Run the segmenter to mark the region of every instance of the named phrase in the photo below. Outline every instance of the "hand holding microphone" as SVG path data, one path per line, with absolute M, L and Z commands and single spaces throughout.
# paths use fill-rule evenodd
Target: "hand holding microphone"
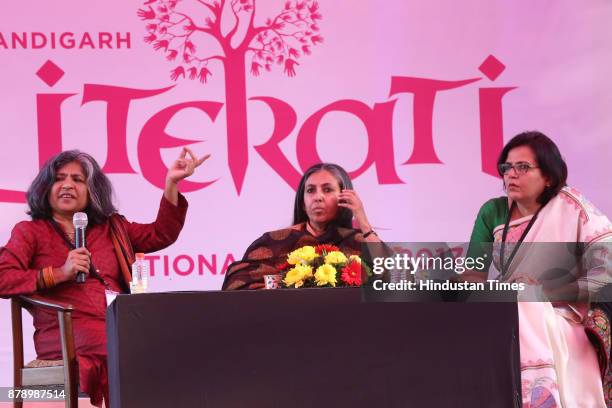
M 71 251 L 64 267 L 77 270 L 76 279 L 76 283 L 84 283 L 86 279 L 86 275 L 89 271 L 90 263 L 90 254 L 86 249 L 85 232 L 88 222 L 87 214 L 83 212 L 78 212 L 73 214 L 73 222 L 75 233 L 75 250 Z M 74 256 L 70 256 L 74 251 Z
M 83 247 L 69 251 L 65 264 L 60 269 L 62 273 L 62 281 L 67 281 L 75 278 L 78 283 L 83 283 L 89 271 L 91 262 L 91 255 L 87 249 Z M 82 281 L 78 280 L 82 279 Z

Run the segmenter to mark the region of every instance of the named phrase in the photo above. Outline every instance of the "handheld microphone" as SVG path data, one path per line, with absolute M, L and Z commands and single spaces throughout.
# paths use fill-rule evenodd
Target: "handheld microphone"
M 85 230 L 87 226 L 88 222 L 88 218 L 86 213 L 82 212 L 78 212 L 73 215 L 73 224 L 75 231 L 75 248 L 81 248 L 86 246 L 85 237 Z M 83 272 L 78 272 L 76 278 L 76 283 L 84 283 L 86 279 L 86 274 Z

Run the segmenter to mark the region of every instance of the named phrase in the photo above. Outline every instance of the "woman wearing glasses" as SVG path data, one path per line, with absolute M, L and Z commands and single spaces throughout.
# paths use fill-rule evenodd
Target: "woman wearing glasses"
M 529 300 L 518 304 L 522 394 L 523 406 L 605 407 L 610 388 L 606 386 L 607 366 L 610 353 L 610 327 L 605 304 L 589 304 L 596 290 L 610 282 L 612 255 L 612 225 L 607 217 L 600 212 L 576 190 L 566 185 L 567 167 L 555 143 L 542 133 L 533 131 L 518 134 L 505 146 L 498 160 L 498 167 L 507 196 L 489 200 L 480 208 L 470 240 L 469 256 L 480 256 L 488 252 L 486 259 L 493 262 L 496 270 L 490 270 L 488 278 L 511 282 L 522 282 L 528 289 L 518 295 L 520 300 Z M 565 255 L 550 255 L 551 251 L 573 257 L 573 268 L 563 270 L 556 266 Z M 569 252 L 567 243 L 572 243 L 571 248 L 583 248 L 581 255 Z M 537 298 L 551 300 L 535 302 L 534 290 L 545 296 Z M 560 245 L 542 243 L 565 243 Z

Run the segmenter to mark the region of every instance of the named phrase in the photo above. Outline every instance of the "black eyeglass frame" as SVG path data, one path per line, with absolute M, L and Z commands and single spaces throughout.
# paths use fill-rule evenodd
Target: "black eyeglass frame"
M 519 162 L 514 164 L 508 163 L 502 163 L 498 165 L 498 171 L 503 175 L 507 174 L 511 169 L 515 170 L 516 174 L 521 175 L 525 174 L 532 169 L 540 168 L 538 166 L 534 166 L 529 163 L 525 162 Z

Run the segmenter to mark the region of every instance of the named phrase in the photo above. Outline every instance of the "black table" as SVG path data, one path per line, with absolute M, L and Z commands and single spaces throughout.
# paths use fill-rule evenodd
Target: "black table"
M 362 303 L 360 290 L 353 288 L 274 290 L 234 292 L 185 292 L 119 296 L 107 311 L 108 359 L 112 408 L 175 407 L 520 407 L 520 385 L 517 308 L 515 303 Z

